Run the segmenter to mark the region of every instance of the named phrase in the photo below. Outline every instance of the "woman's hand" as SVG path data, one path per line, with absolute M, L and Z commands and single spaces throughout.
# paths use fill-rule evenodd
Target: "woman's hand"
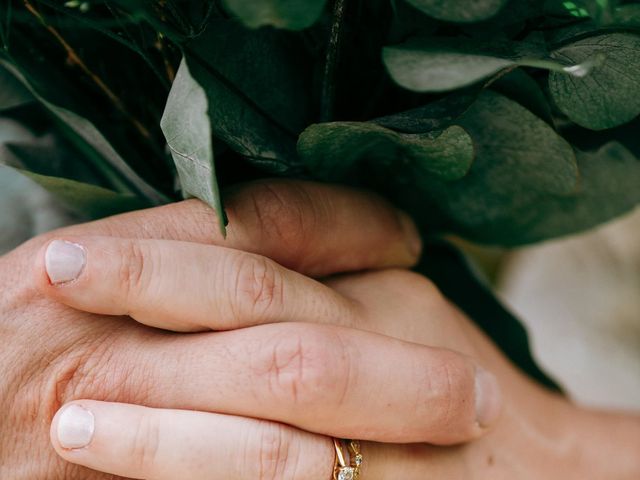
M 640 468 L 627 446 L 640 436 L 638 419 L 584 413 L 528 381 L 503 358 L 496 348 L 426 280 L 408 272 L 392 270 L 341 277 L 319 284 L 263 258 L 223 248 L 177 242 L 66 236 L 45 246 L 39 260 L 40 287 L 51 297 L 83 310 L 112 315 L 129 315 L 148 325 L 180 331 L 242 329 L 216 333 L 211 355 L 193 360 L 199 364 L 216 364 L 216 377 L 176 376 L 175 389 L 183 393 L 215 392 L 207 403 L 212 413 L 151 409 L 137 406 L 80 400 L 61 409 L 52 427 L 52 440 L 59 454 L 69 461 L 123 476 L 148 479 L 282 478 L 329 479 L 334 455 L 328 438 L 305 432 L 382 441 L 450 443 L 478 436 L 500 413 L 500 393 L 488 368 L 498 375 L 505 399 L 504 415 L 486 437 L 466 446 L 444 449 L 425 445 L 395 446 L 365 442 L 365 480 L 396 478 L 481 478 L 631 478 Z M 171 402 L 172 393 L 151 387 L 151 393 Z M 194 401 L 179 408 L 208 410 Z M 609 433 L 609 442 L 602 446 L 595 435 Z M 292 427 L 245 416 L 287 423 Z M 601 460 L 617 459 L 614 467 Z

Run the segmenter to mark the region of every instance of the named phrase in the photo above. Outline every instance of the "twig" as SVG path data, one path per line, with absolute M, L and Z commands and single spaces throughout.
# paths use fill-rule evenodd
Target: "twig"
M 335 0 L 334 5 L 332 22 L 325 63 L 320 110 L 320 121 L 325 122 L 329 121 L 333 118 L 336 84 L 336 70 L 339 59 L 340 49 L 342 38 L 346 0 Z
M 169 83 L 172 85 L 176 75 L 176 72 L 172 64 L 167 55 L 166 49 L 164 44 L 165 38 L 162 32 L 158 31 L 155 46 L 162 58 L 164 64 L 165 70 Z M 166 4 L 166 0 L 159 0 L 157 6 L 160 16 L 161 22 L 166 22 L 166 16 L 164 10 Z
M 106 85 L 102 79 L 91 70 L 68 43 L 54 27 L 48 24 L 40 13 L 32 4 L 29 0 L 24 0 L 25 6 L 30 13 L 35 16 L 38 20 L 61 45 L 67 53 L 69 63 L 76 66 L 95 83 L 98 88 L 106 95 L 116 108 L 119 111 L 129 120 L 137 131 L 146 139 L 151 139 L 151 134 L 145 126 L 128 112 L 123 101 Z

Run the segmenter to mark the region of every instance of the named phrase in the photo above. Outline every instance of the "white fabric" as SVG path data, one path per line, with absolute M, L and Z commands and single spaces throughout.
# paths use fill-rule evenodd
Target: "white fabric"
M 559 380 L 575 400 L 585 405 L 640 410 L 640 208 L 633 213 L 586 234 L 546 243 L 521 250 L 510 257 L 499 280 L 499 290 L 502 297 L 523 320 L 530 331 L 533 352 L 539 363 Z

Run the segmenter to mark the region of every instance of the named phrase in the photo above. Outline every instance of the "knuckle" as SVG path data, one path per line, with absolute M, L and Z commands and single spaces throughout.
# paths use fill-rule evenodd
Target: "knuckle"
M 284 283 L 283 274 L 274 262 L 266 258 L 252 255 L 241 255 L 236 265 L 234 292 L 231 297 L 235 304 L 235 317 L 240 317 L 244 320 L 250 319 L 256 321 L 262 317 L 275 314 L 284 304 Z
M 14 392 L 14 405 L 18 407 L 15 411 L 17 416 L 16 421 L 27 422 L 29 418 L 45 418 L 50 421 L 62 405 L 75 398 L 83 383 L 81 379 L 86 361 L 86 355 L 79 349 L 69 348 L 50 352 L 46 358 L 23 366 L 25 370 L 12 386 Z
M 293 446 L 291 429 L 281 424 L 260 420 L 256 434 L 249 437 L 250 446 L 245 451 L 245 464 L 255 471 L 248 472 L 247 478 L 254 478 L 258 480 L 277 480 L 285 478 L 295 478 L 291 471 L 296 463 L 293 459 L 292 445 Z
M 400 269 L 390 269 L 384 272 L 388 283 L 394 291 L 404 296 L 419 302 L 426 302 L 430 304 L 439 303 L 444 303 L 445 299 L 438 287 L 430 279 L 420 274 L 406 270 Z
M 312 232 L 316 230 L 323 209 L 318 208 L 317 202 L 313 201 L 308 192 L 304 187 L 296 183 L 270 183 L 255 183 L 249 190 L 249 195 L 252 202 L 257 226 L 263 237 L 269 239 L 270 243 L 280 245 L 283 250 L 287 252 L 287 266 L 297 265 L 304 260 L 304 247 Z
M 344 368 L 348 363 L 341 357 L 341 344 L 339 339 L 325 333 L 313 332 L 306 330 L 296 330 L 289 326 L 288 330 L 277 336 L 265 358 L 268 387 L 275 397 L 291 403 L 301 409 L 321 403 L 336 403 L 343 397 L 347 382 L 347 376 L 342 373 L 349 370 Z M 330 367 L 337 361 L 343 368 L 339 369 Z
M 139 293 L 145 287 L 146 279 L 153 274 L 153 260 L 151 255 L 149 249 L 145 248 L 142 243 L 135 240 L 123 241 L 119 255 L 120 260 L 119 271 L 119 280 L 122 290 L 125 294 L 126 298 L 132 297 Z
M 435 365 L 430 377 L 429 385 L 432 397 L 435 404 L 433 410 L 440 413 L 435 419 L 437 431 L 456 433 L 462 435 L 466 434 L 465 428 L 471 431 L 475 420 L 474 409 L 474 369 L 470 362 L 463 357 L 452 352 L 443 352 L 442 356 L 437 365 Z
M 62 405 L 74 400 L 86 398 L 108 401 L 135 401 L 144 387 L 138 382 L 131 382 L 131 370 L 120 358 L 113 347 L 113 343 L 105 333 L 86 342 L 80 341 L 65 351 L 57 354 L 55 358 L 51 359 L 47 368 L 43 370 L 40 377 L 43 385 L 41 395 L 42 402 L 47 418 L 52 418 L 55 413 Z
M 138 417 L 129 439 L 130 443 L 127 451 L 131 452 L 131 458 L 137 471 L 149 474 L 154 471 L 159 448 L 160 432 L 159 426 L 150 413 L 144 413 Z

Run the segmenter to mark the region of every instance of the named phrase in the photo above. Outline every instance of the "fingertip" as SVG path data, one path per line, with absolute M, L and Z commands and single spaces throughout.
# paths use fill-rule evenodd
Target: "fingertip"
M 496 376 L 492 373 L 477 365 L 475 376 L 475 398 L 476 418 L 479 425 L 483 430 L 490 428 L 499 418 L 502 412 L 503 400 L 501 390 Z
M 44 270 L 51 285 L 58 285 L 68 283 L 74 281 L 80 276 L 86 265 L 86 250 L 81 244 L 66 240 L 54 239 L 45 247 L 44 256 Z
M 61 407 L 55 415 L 52 421 L 50 429 L 50 439 L 52 444 L 56 450 L 61 456 L 66 457 L 73 451 L 84 449 L 91 444 L 95 431 L 95 417 L 92 411 L 87 405 L 80 402 L 72 402 Z
M 417 264 L 421 257 L 423 245 L 419 231 L 414 221 L 406 212 L 396 209 L 390 205 L 386 205 L 389 213 L 386 217 L 388 219 L 385 225 L 380 224 L 377 233 L 377 242 L 372 238 L 364 239 L 360 233 L 360 243 L 364 245 L 369 242 L 372 246 L 369 250 L 376 253 L 372 258 L 361 254 L 364 258 L 360 260 L 364 269 L 393 268 L 412 268 Z M 357 248 L 357 242 L 353 242 L 352 248 Z M 360 248 L 359 252 L 368 251 Z
M 85 244 L 85 238 L 58 237 L 52 238 L 44 244 L 36 254 L 32 269 L 32 276 L 35 287 L 45 296 L 70 305 L 77 294 L 78 290 L 77 285 L 84 282 L 87 275 L 88 250 Z
M 404 211 L 398 210 L 398 217 L 401 228 L 401 230 L 407 251 L 412 262 L 413 265 L 418 261 L 421 255 L 423 246 L 422 244 L 422 240 L 417 227 L 413 219 Z

